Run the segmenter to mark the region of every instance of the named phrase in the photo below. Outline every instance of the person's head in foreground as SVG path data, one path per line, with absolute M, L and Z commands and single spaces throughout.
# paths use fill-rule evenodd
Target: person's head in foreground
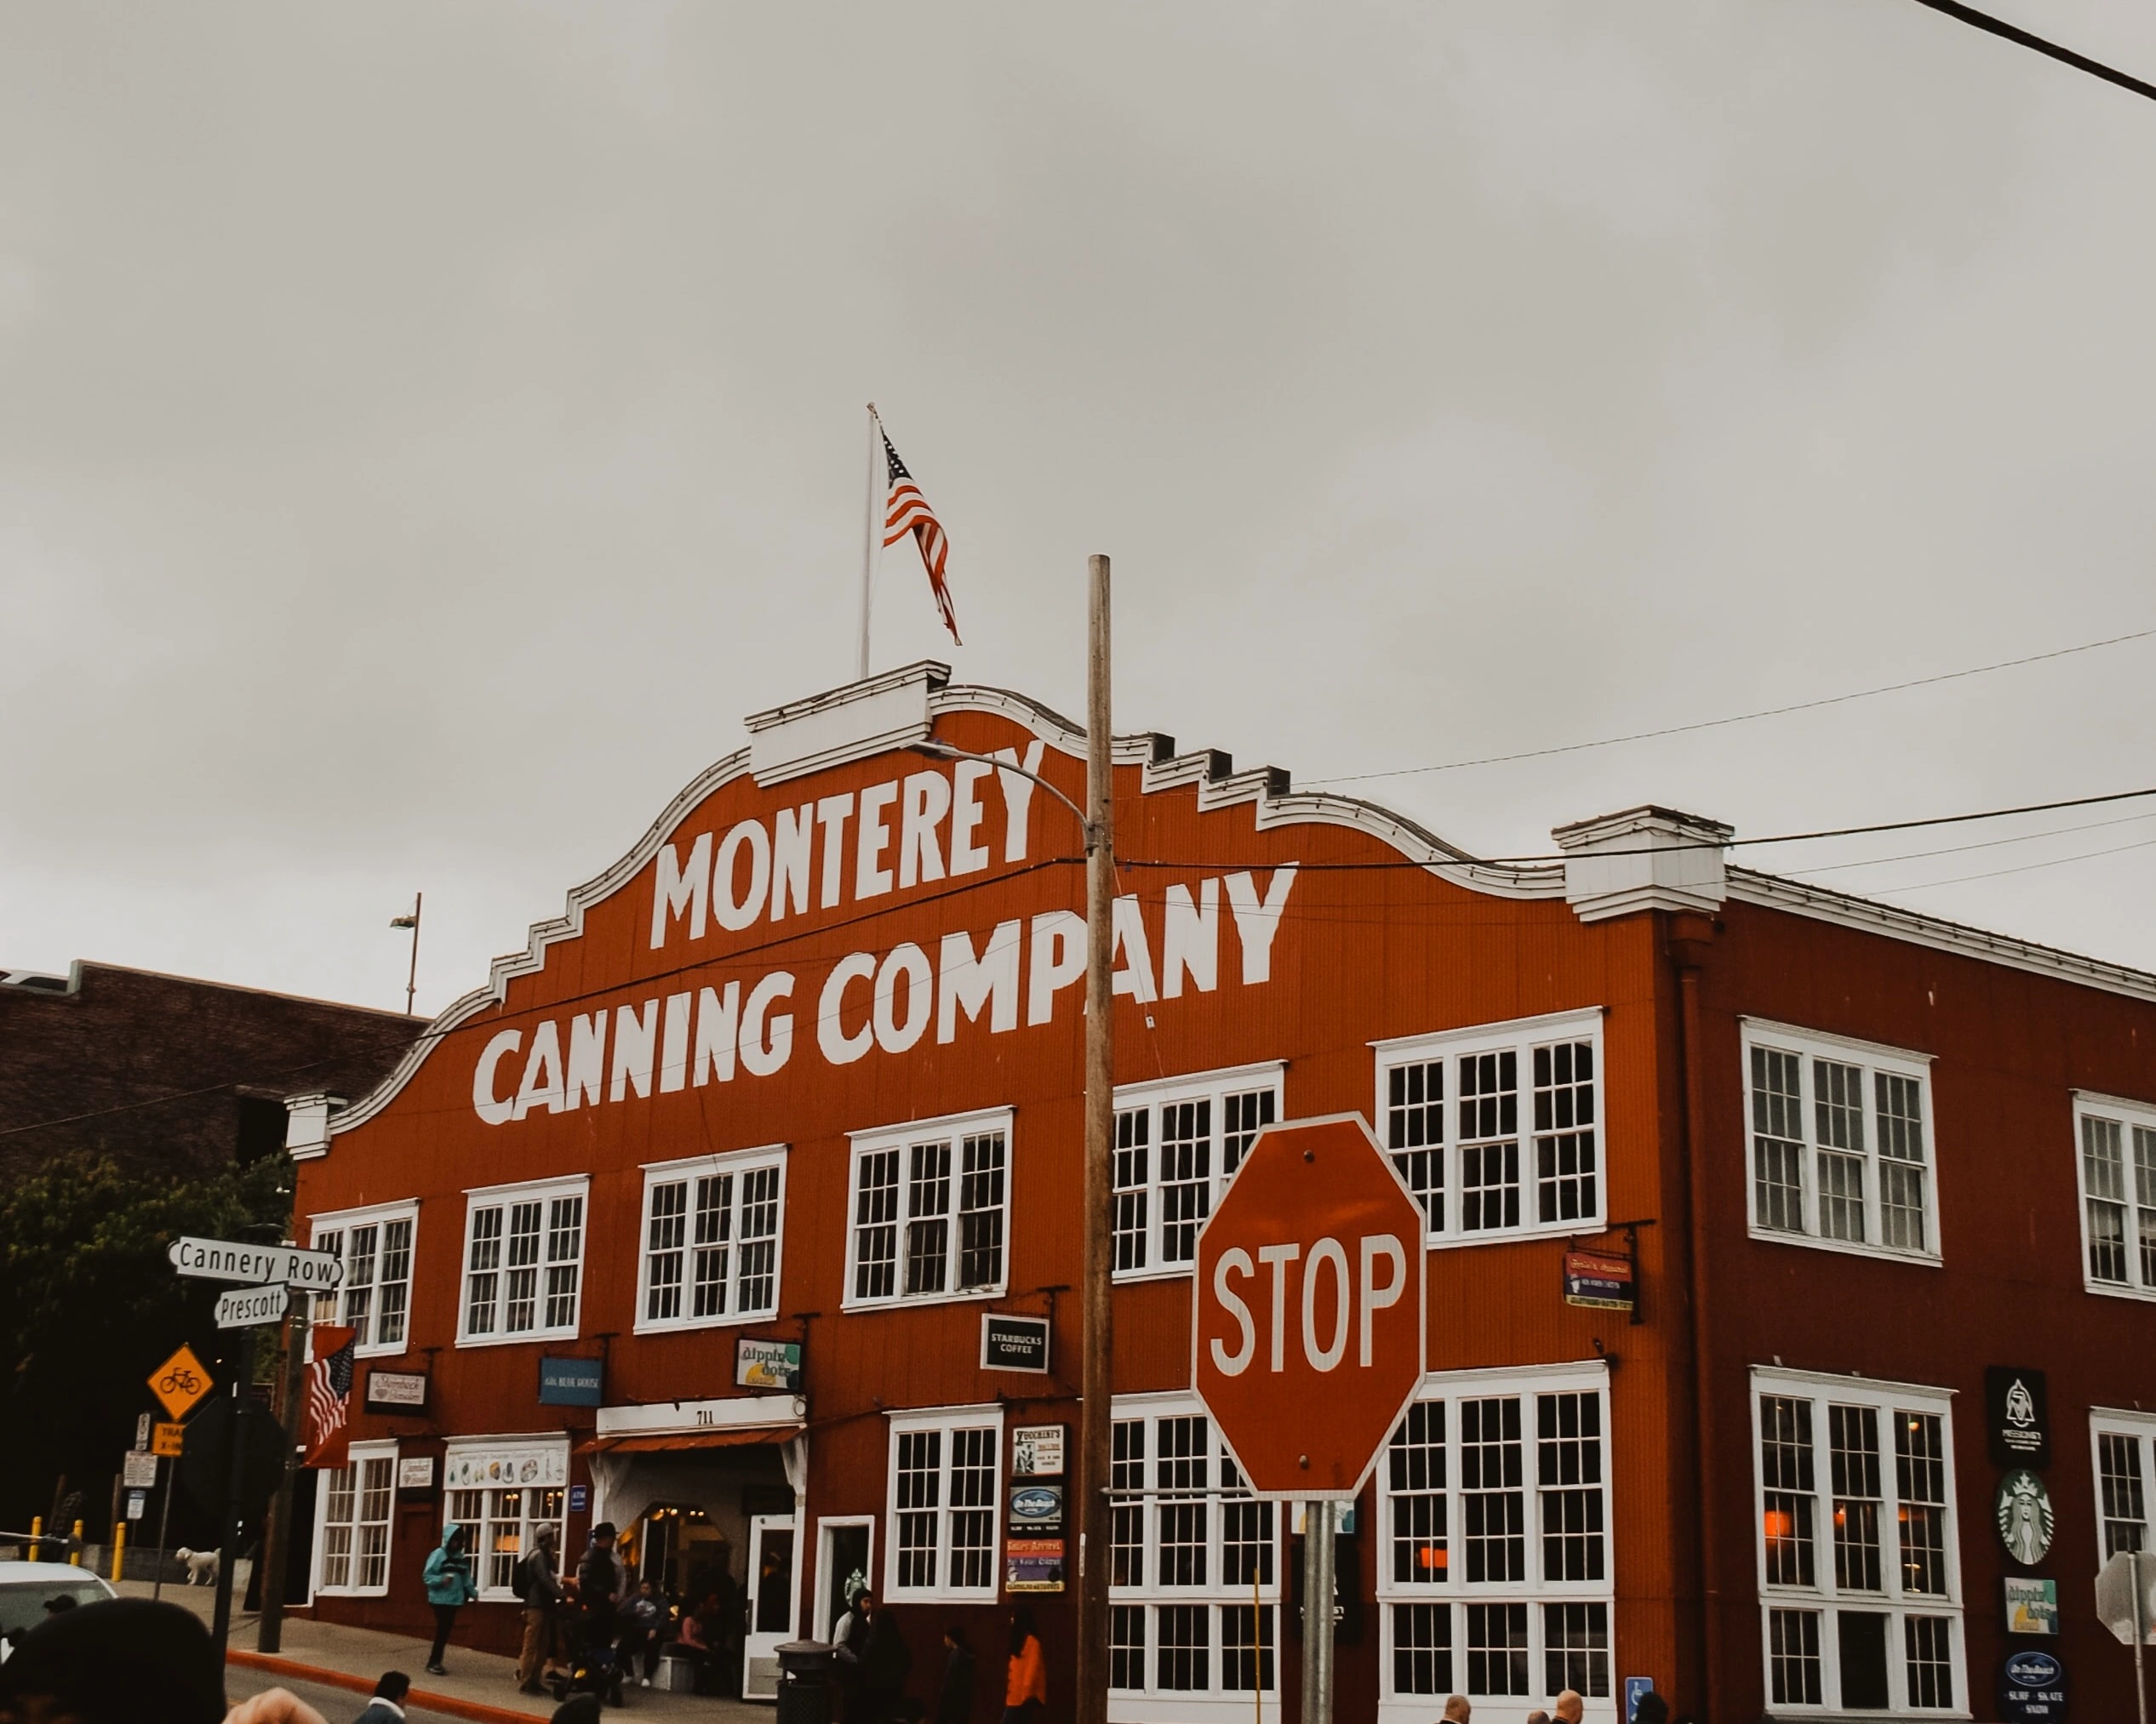
M 1583 1700 L 1579 1692 L 1567 1688 L 1558 1696 L 1553 1704 L 1553 1715 L 1558 1724 L 1580 1724 L 1583 1711 Z
M 410 1688 L 410 1679 L 402 1671 L 392 1670 L 384 1674 L 378 1681 L 374 1691 L 374 1697 L 397 1704 L 403 1703 Z
M 1526 1724 L 1551 1724 L 1549 1714 L 1540 1710 L 1530 1711 L 1527 1716 Z
M 144 1696 L 157 1696 L 155 1715 L 160 1724 L 220 1724 L 226 1715 L 222 1667 L 200 1618 L 177 1605 L 142 1599 L 112 1599 L 51 1614 L 17 1641 L 13 1654 L 0 1670 L 0 1724 L 133 1724 L 145 1717 Z
M 1448 1697 L 1444 1704 L 1442 1715 L 1447 1724 L 1469 1724 L 1472 1710 L 1470 1704 L 1465 1696 L 1455 1693 Z
M 1667 1700 L 1657 1692 L 1650 1690 L 1640 1698 L 1634 1710 L 1634 1724 L 1669 1724 L 1670 1714 Z

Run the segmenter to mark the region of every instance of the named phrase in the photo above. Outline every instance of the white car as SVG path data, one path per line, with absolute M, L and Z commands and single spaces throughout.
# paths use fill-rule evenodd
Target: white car
M 47 1601 L 60 1596 L 70 1596 L 81 1606 L 118 1596 L 114 1589 L 89 1570 L 56 1561 L 0 1561 L 0 1658 L 11 1653 L 14 1642 L 47 1617 Z

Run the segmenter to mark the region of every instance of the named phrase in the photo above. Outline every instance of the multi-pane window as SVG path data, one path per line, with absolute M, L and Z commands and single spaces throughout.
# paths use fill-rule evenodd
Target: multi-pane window
M 535 1548 L 535 1534 L 542 1524 L 553 1527 L 557 1552 L 566 1550 L 564 1521 L 567 1493 L 560 1485 L 534 1485 L 510 1488 L 491 1484 L 484 1488 L 456 1488 L 444 1493 L 446 1516 L 466 1530 L 466 1549 L 472 1557 L 475 1583 L 483 1598 L 506 1599 L 515 1597 L 514 1570 L 522 1556 Z
M 1118 1088 L 1116 1099 L 1112 1207 L 1113 1268 L 1119 1276 L 1187 1272 L 1195 1258 L 1197 1235 L 1261 1129 L 1278 1117 L 1280 1065 L 1270 1064 Z
M 1001 1410 L 991 1407 L 901 1415 L 892 1421 L 889 1474 L 888 1588 L 893 1598 L 993 1600 L 997 1588 L 997 1521 L 1002 1438 Z
M 586 1180 L 500 1188 L 468 1194 L 464 1274 L 459 1344 L 506 1340 L 573 1337 L 578 1333 L 585 1228 Z
M 314 1218 L 311 1238 L 312 1249 L 340 1258 L 346 1273 L 337 1290 L 316 1296 L 313 1316 L 317 1322 L 345 1324 L 355 1329 L 358 1352 L 386 1355 L 404 1351 L 408 1340 L 416 1210 L 408 1204 L 397 1208 Z
M 1599 1109 L 1600 1013 L 1590 1011 L 1378 1042 L 1376 1107 L 1384 1145 L 1407 1186 L 1424 1208 L 1432 1242 L 1467 1242 L 1499 1235 L 1588 1232 L 1600 1223 L 1604 1209 Z
M 758 1150 L 647 1167 L 637 1327 L 639 1332 L 767 1318 L 777 1310 L 785 1162 L 783 1150 Z
M 1253 1499 L 1207 1416 L 1197 1403 L 1181 1396 L 1118 1397 L 1111 1440 L 1111 1686 L 1120 1693 L 1154 1698 L 1202 1698 L 1276 1693 L 1280 1527 L 1275 1504 Z
M 2156 1298 L 2156 1108 L 2104 1098 L 2077 1094 L 2075 1106 L 2083 1214 L 2085 1283 L 2094 1291 L 2132 1293 Z
M 849 1306 L 998 1293 L 1006 1284 L 1009 1112 L 999 1111 L 855 1136 L 845 1304 Z
M 2090 1420 L 2095 1464 L 2100 1559 L 2106 1560 L 2120 1550 L 2151 1550 L 2148 1507 L 2156 1487 L 2151 1467 L 2156 1467 L 2156 1416 L 2109 1409 L 2092 1409 Z
M 1855 1250 L 1936 1259 L 1939 1253 L 1931 1152 L 1928 1065 L 1924 1057 L 1747 1019 L 1741 1028 L 1752 1191 L 1751 1228 L 1755 1236 L 1799 1241 Z
M 393 1482 L 397 1459 L 395 1446 L 353 1445 L 347 1465 L 323 1474 L 317 1540 L 317 1591 L 384 1594 L 387 1585 Z
M 1950 1404 L 1944 1392 L 1771 1372 L 1753 1373 L 1764 1661 L 1771 1708 L 1902 1712 L 1953 1711 L 1962 1701 L 1961 1613 L 1953 1516 Z
M 1477 1371 L 1433 1376 L 1394 1430 L 1379 1464 L 1379 1590 L 1383 1624 L 1384 1696 L 1390 1700 L 1439 1699 L 1455 1690 L 1475 1698 L 1551 1700 L 1568 1687 L 1594 1702 L 1610 1703 L 1613 1567 L 1610 1558 L 1606 1396 L 1601 1372 L 1537 1373 L 1528 1378 Z

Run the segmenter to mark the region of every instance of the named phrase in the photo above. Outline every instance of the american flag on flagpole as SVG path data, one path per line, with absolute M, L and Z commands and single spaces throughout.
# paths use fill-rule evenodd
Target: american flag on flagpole
M 888 548 L 911 532 L 919 549 L 939 613 L 955 644 L 962 645 L 955 619 L 955 611 L 946 579 L 947 539 L 941 525 L 879 423 L 878 428 L 886 455 L 889 486 L 883 545 Z
M 306 1371 L 304 1396 L 306 1455 L 302 1464 L 308 1468 L 336 1470 L 348 1464 L 349 1403 L 353 1381 L 357 1328 L 348 1327 L 317 1326 L 312 1331 L 314 1356 Z

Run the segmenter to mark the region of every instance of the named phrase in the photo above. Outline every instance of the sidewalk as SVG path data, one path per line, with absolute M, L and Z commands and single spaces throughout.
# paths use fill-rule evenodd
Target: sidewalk
M 552 1716 L 556 1706 L 551 1698 L 525 1695 L 516 1689 L 513 1658 L 451 1647 L 444 1661 L 452 1673 L 446 1677 L 423 1675 L 429 1647 L 424 1640 L 288 1615 L 283 1621 L 280 1659 L 303 1670 L 312 1681 L 359 1681 L 352 1710 L 356 1715 L 364 1694 L 384 1671 L 400 1669 L 414 1678 L 413 1704 L 492 1722 Z M 699 1721 L 699 1724 L 771 1724 L 773 1708 L 767 1704 L 632 1688 L 624 1710 L 656 1719 Z M 236 1603 L 228 1657 L 234 1662 L 275 1670 L 276 1664 L 255 1653 L 256 1617 L 239 1611 Z M 214 1599 L 213 1589 L 165 1585 L 163 1596 L 210 1619 Z M 149 1596 L 149 1582 L 122 1581 L 118 1590 L 129 1596 Z

